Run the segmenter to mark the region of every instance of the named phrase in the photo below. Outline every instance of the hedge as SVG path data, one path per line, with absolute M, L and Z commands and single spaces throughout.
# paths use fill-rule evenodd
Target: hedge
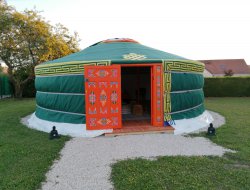
M 2 98 L 2 96 L 8 96 L 12 95 L 12 89 L 8 76 L 6 74 L 0 73 L 0 98 Z
M 250 77 L 213 77 L 211 78 L 205 78 L 204 91 L 205 97 L 249 97 L 250 95 Z
M 34 79 L 30 80 L 29 80 L 24 87 L 23 92 L 23 97 L 26 98 L 31 98 L 35 97 L 36 94 L 35 83 Z
M 13 87 L 9 80 L 8 75 L 1 73 L 0 74 L 0 99 L 5 96 L 12 96 L 14 92 L 14 88 Z M 29 80 L 24 87 L 23 92 L 23 97 L 26 98 L 31 98 L 35 97 L 36 93 L 35 85 L 34 84 L 34 80 Z

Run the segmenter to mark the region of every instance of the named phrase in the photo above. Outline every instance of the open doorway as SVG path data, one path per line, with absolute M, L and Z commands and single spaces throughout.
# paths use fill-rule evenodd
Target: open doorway
M 121 67 L 121 82 L 122 104 L 122 122 L 123 126 L 135 125 L 139 126 L 146 125 L 151 125 L 151 85 L 151 66 L 146 66 L 144 67 Z

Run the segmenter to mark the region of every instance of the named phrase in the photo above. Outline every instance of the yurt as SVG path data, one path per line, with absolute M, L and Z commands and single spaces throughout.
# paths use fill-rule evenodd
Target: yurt
M 36 104 L 36 111 L 32 115 L 28 121 L 30 127 L 43 131 L 49 132 L 55 125 L 59 133 L 72 136 L 93 137 L 106 133 L 111 133 L 115 130 L 125 128 L 127 124 L 133 122 L 134 127 L 139 123 L 145 123 L 146 126 L 162 128 L 172 126 L 175 134 L 187 133 L 205 127 L 213 120 L 209 112 L 205 111 L 204 102 L 203 86 L 204 82 L 203 76 L 204 64 L 197 61 L 189 60 L 185 58 L 149 47 L 143 45 L 134 40 L 125 38 L 116 38 L 99 42 L 79 52 L 51 61 L 40 64 L 35 68 Z

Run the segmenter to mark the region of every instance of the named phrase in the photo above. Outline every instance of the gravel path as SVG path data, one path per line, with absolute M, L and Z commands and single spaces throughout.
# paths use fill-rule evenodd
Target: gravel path
M 146 135 L 136 135 L 112 137 L 84 138 L 73 138 L 71 141 L 67 142 L 61 153 L 61 159 L 55 162 L 51 169 L 47 174 L 47 181 L 42 184 L 42 189 L 64 190 L 78 189 L 85 190 L 105 190 L 112 189 L 112 185 L 109 180 L 111 172 L 111 164 L 116 162 L 118 160 L 124 160 L 124 159 L 141 157 L 151 159 L 158 156 L 175 155 L 193 156 L 204 155 L 209 155 L 222 156 L 225 152 L 230 151 L 213 143 L 206 138 L 198 137 L 194 138 L 175 135 L 163 134 L 150 134 Z M 219 115 L 217 117 L 223 117 Z M 221 118 L 218 120 L 222 121 Z
M 213 155 L 222 156 L 227 150 L 222 147 L 213 144 L 207 139 L 200 137 L 194 138 L 164 134 L 152 134 L 148 135 L 137 135 L 113 137 L 85 138 L 75 138 L 68 142 L 61 152 L 62 156 L 60 160 L 54 164 L 51 171 L 47 175 L 47 183 L 43 183 L 43 189 L 59 190 L 81 189 L 94 190 L 103 189 L 105 190 L 113 188 L 109 181 L 111 170 L 110 164 L 114 163 L 118 160 L 120 160 L 139 157 L 150 158 L 158 156 L 171 155 L 183 155 L 187 156 L 200 155 Z

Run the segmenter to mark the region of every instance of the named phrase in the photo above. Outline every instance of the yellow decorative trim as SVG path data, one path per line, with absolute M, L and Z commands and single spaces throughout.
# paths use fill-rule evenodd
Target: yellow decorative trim
M 177 59 L 173 59 L 169 60 L 167 59 L 162 60 L 165 62 L 178 62 L 189 63 L 198 65 L 205 66 L 205 64 L 201 62 L 194 60 L 189 60 Z
M 201 73 L 203 72 L 205 67 L 203 63 L 197 61 L 187 60 L 162 60 L 164 71 L 163 75 L 164 83 L 163 81 L 164 86 L 163 90 L 164 94 L 164 121 L 169 121 L 173 120 L 171 118 L 170 112 L 171 114 L 171 93 L 170 95 L 171 89 L 171 71 L 188 72 L 196 72 Z
M 90 61 L 72 61 L 66 62 L 52 63 L 40 64 L 35 67 L 36 68 L 41 68 L 51 66 L 58 66 L 65 65 L 76 64 L 81 63 L 85 64 L 90 63 L 100 63 L 105 62 L 103 63 L 110 62 L 112 61 L 108 60 L 92 60 Z
M 64 62 L 56 63 L 40 64 L 35 67 L 37 68 L 48 67 L 50 65 L 56 66 L 68 64 L 85 63 L 102 62 L 112 62 L 109 60 L 92 60 L 90 61 L 74 61 Z M 177 62 L 181 62 L 194 64 L 203 66 L 205 65 L 201 62 L 189 60 L 180 60 L 176 59 L 174 60 L 170 59 L 172 60 L 160 60 L 164 63 Z M 159 59 L 145 59 L 145 61 L 152 61 L 154 62 L 158 60 Z M 114 62 L 120 61 L 118 60 L 111 60 Z M 121 61 L 123 61 L 122 58 Z
M 171 72 L 166 72 L 168 73 L 163 73 L 164 83 L 163 82 L 164 86 L 164 92 L 163 90 L 164 94 L 164 121 L 171 121 L 171 115 L 169 114 L 171 111 L 171 94 L 170 96 L 171 88 Z M 170 68 L 166 68 L 167 64 L 166 66 L 165 61 L 163 61 L 163 65 L 164 71 Z
M 89 66 L 87 65 L 96 66 L 94 65 L 99 66 L 104 65 L 102 66 L 107 66 L 111 64 L 111 61 L 100 61 L 96 62 L 73 62 L 53 64 L 48 64 L 40 65 L 35 68 L 35 74 L 38 76 L 56 75 L 71 74 L 75 74 L 84 73 L 84 66 Z
M 164 72 L 171 71 L 189 72 L 197 72 L 201 73 L 203 72 L 205 67 L 203 63 L 192 61 L 169 61 L 165 60 L 164 63 Z

